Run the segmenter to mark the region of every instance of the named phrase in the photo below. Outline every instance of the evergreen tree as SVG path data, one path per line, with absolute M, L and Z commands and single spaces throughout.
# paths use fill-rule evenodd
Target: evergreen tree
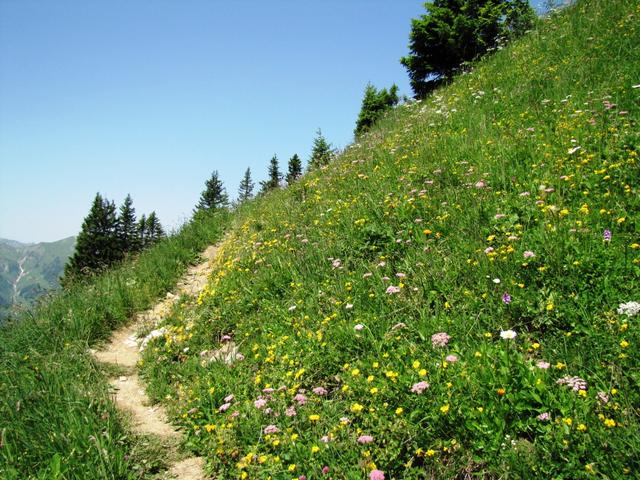
M 254 182 L 252 181 L 250 168 L 247 168 L 244 175 L 239 187 L 238 197 L 238 201 L 241 203 L 249 199 L 253 196 Z
M 428 14 L 412 20 L 412 27 L 410 35 L 410 55 L 402 58 L 401 62 L 408 70 L 415 96 L 419 98 L 424 96 L 443 82 L 451 79 L 461 68 L 464 63 L 478 59 L 487 52 L 496 48 L 501 42 L 521 35 L 532 26 L 535 20 L 535 14 L 527 0 L 436 0 L 425 4 Z
M 117 233 L 120 245 L 120 248 L 123 253 L 128 253 L 137 251 L 140 249 L 140 245 L 137 224 L 131 196 L 128 194 L 123 203 L 119 209 L 119 214 L 117 222 Z
M 143 214 L 137 223 L 137 229 L 138 241 L 140 249 L 144 249 L 148 244 L 147 220 L 146 214 Z
M 206 181 L 205 185 L 205 189 L 202 193 L 198 204 L 196 208 L 196 211 L 206 210 L 211 211 L 226 207 L 228 204 L 228 197 L 222 182 L 219 178 L 218 172 L 217 170 L 212 173 L 211 178 Z
M 89 213 L 83 222 L 82 227 L 77 239 L 75 252 L 65 267 L 64 278 L 65 282 L 79 276 L 101 269 L 110 265 L 122 257 L 117 232 L 117 221 L 115 204 L 107 200 L 97 193 Z
M 313 143 L 311 156 L 309 163 L 309 169 L 319 168 L 328 164 L 331 160 L 333 156 L 333 151 L 330 145 L 323 136 L 321 131 L 319 128 Z
M 386 88 L 379 91 L 372 84 L 368 84 L 366 88 L 360 112 L 357 121 L 355 132 L 356 137 L 367 130 L 381 117 L 384 112 L 397 104 L 399 99 L 397 93 L 398 88 L 394 83 L 388 92 Z
M 294 154 L 290 159 L 288 165 L 288 172 L 286 178 L 287 185 L 291 184 L 299 178 L 302 174 L 302 164 L 300 159 L 298 155 Z
M 282 179 L 282 174 L 280 173 L 278 160 L 275 154 L 270 161 L 268 172 L 268 180 L 261 182 L 262 189 L 261 193 L 264 193 L 270 190 L 278 188 Z
M 155 211 L 154 211 L 149 214 L 146 220 L 146 225 L 145 229 L 147 238 L 147 245 L 152 245 L 165 236 L 165 233 L 158 218 L 157 217 Z

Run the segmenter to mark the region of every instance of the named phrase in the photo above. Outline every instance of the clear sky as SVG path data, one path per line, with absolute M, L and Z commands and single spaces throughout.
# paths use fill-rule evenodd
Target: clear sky
M 138 215 L 155 210 L 165 227 L 172 228 L 188 219 L 210 172 L 217 169 L 230 195 L 235 197 L 244 170 L 250 166 L 255 183 L 265 178 L 269 159 L 277 153 L 282 170 L 295 152 L 306 162 L 316 130 L 321 128 L 326 138 L 338 148 L 350 143 L 363 92 L 368 81 L 381 88 L 397 83 L 401 94 L 411 95 L 407 73 L 398 61 L 407 51 L 411 19 L 425 12 L 418 0 L 225 0 L 148 0 L 70 1 L 0 0 L 0 237 L 26 242 L 51 241 L 77 234 L 96 191 L 119 204 L 130 192 Z

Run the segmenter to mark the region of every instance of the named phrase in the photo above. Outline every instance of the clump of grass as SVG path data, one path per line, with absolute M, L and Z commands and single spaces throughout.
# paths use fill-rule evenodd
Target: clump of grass
M 146 470 L 140 456 L 130 457 L 131 451 L 140 451 L 135 440 L 124 427 L 110 400 L 105 379 L 88 352 L 90 346 L 107 337 L 111 330 L 128 321 L 134 313 L 146 309 L 159 296 L 171 288 L 187 266 L 205 246 L 217 242 L 230 216 L 223 213 L 186 224 L 180 231 L 134 259 L 104 274 L 60 292 L 35 310 L 0 329 L 0 443 L 0 477 L 9 479 L 40 478 L 86 479 L 91 478 L 140 478 L 157 467 L 156 463 L 147 461 L 154 467 Z
M 623 302 L 640 301 L 640 239 L 638 235 L 638 109 L 640 9 L 631 2 L 613 0 L 609 2 L 584 1 L 556 15 L 530 35 L 499 52 L 428 99 L 399 107 L 334 163 L 287 188 L 242 207 L 207 288 L 198 301 L 176 310 L 166 323 L 170 333 L 149 345 L 143 368 L 154 397 L 167 400 L 174 417 L 189 433 L 189 447 L 208 457 L 208 468 L 221 478 L 364 478 L 417 478 L 469 476 L 528 478 L 621 477 L 640 470 L 638 363 L 638 319 L 618 309 Z M 230 341 L 241 355 L 230 364 L 210 359 Z

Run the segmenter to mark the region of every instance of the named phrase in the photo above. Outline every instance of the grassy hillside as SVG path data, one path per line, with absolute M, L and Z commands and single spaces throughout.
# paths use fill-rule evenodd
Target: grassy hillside
M 558 14 L 526 38 L 501 51 L 425 101 L 400 106 L 330 166 L 239 210 L 206 293 L 194 304 L 183 304 L 166 323 L 170 333 L 147 348 L 143 369 L 154 397 L 168 403 L 176 421 L 188 431 L 190 448 L 208 457 L 208 468 L 219 478 L 381 478 L 462 478 L 466 475 L 493 478 L 623 478 L 640 472 L 638 318 L 625 302 L 640 301 L 639 147 L 640 86 L 640 6 L 636 1 L 584 1 Z M 225 341 L 232 341 L 245 358 L 229 365 L 210 360 Z
M 34 244 L 24 244 L 8 240 L 0 239 L 0 320 L 13 304 L 28 305 L 44 293 L 57 287 L 59 279 L 63 272 L 64 266 L 69 256 L 73 253 L 75 246 L 75 236 L 53 242 L 45 242 Z
M 227 220 L 227 214 L 201 218 L 182 228 L 179 233 L 158 243 L 135 259 L 98 277 L 59 292 L 32 312 L 0 328 L 0 479 L 132 479 L 149 478 L 162 468 L 162 451 L 158 455 L 149 439 L 133 437 L 111 401 L 105 378 L 88 351 L 89 347 L 106 338 L 112 330 L 126 322 L 137 312 L 148 308 L 158 297 L 171 289 L 188 264 L 208 245 L 219 240 Z

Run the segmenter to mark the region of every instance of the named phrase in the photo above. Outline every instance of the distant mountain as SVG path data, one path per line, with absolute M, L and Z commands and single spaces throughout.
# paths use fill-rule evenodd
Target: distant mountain
M 75 246 L 75 237 L 70 237 L 57 241 L 28 244 L 6 239 L 0 239 L 0 319 L 4 318 L 10 311 L 13 306 L 26 306 L 31 304 L 42 294 L 59 286 L 59 278 L 62 274 L 68 258 L 73 254 Z

